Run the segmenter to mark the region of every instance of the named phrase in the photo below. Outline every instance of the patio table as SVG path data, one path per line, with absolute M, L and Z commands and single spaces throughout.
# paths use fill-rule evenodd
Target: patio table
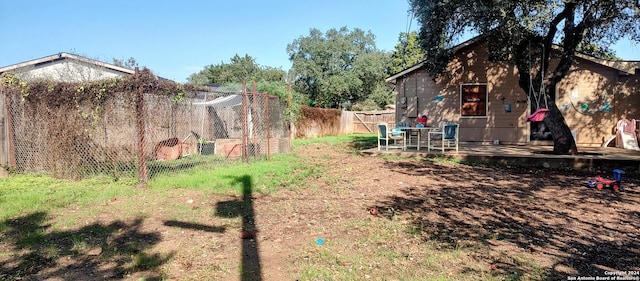
M 417 143 L 414 145 L 407 142 L 407 147 L 416 147 L 417 150 L 420 150 L 421 136 L 424 131 L 428 132 L 430 131 L 439 129 L 441 127 L 434 127 L 428 126 L 426 127 L 402 127 L 402 129 L 407 131 L 405 142 L 409 140 L 407 139 L 410 138 L 411 134 L 412 131 L 416 131 L 418 132 L 417 137 Z

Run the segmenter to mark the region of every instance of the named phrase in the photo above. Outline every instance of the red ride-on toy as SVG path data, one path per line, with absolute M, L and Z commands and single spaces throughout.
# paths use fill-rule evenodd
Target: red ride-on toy
M 602 177 L 599 174 L 590 180 L 589 181 L 587 185 L 590 187 L 596 188 L 600 190 L 606 187 L 611 189 L 615 191 L 619 191 L 621 187 L 621 177 L 624 172 L 623 170 L 616 169 L 612 172 L 614 172 L 614 179 L 610 180 Z

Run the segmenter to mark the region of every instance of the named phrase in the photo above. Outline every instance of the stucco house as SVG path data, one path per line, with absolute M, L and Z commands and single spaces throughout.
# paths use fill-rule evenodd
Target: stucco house
M 518 85 L 518 72 L 516 67 L 500 61 L 493 61 L 489 59 L 487 43 L 482 37 L 476 37 L 454 47 L 454 56 L 447 66 L 444 74 L 435 79 L 425 70 L 425 61 L 418 63 L 386 79 L 388 83 L 394 84 L 396 96 L 396 122 L 415 122 L 415 118 L 424 115 L 428 117 L 428 125 L 433 126 L 442 121 L 458 122 L 460 126 L 459 137 L 460 142 L 493 143 L 497 140 L 504 144 L 551 144 L 551 139 L 542 122 L 527 122 L 527 116 L 537 108 L 544 107 L 544 100 L 537 101 Z M 608 61 L 580 54 L 568 74 L 557 86 L 555 100 L 546 102 L 555 102 L 562 112 L 579 146 L 599 146 L 612 136 L 612 129 L 620 118 L 640 119 L 640 61 Z
M 69 53 L 62 52 L 60 53 L 0 68 L 0 74 L 7 72 L 14 73 L 22 80 L 26 81 L 42 79 L 60 82 L 82 82 L 93 81 L 124 76 L 133 75 L 135 71 L 130 69 Z
M 59 82 L 85 82 L 132 75 L 136 72 L 133 70 L 96 60 L 72 54 L 62 52 L 60 53 L 36 59 L 7 66 L 0 68 L 0 76 L 4 73 L 13 73 L 20 79 L 24 81 L 43 80 L 49 80 Z M 11 133 L 9 129 L 9 120 L 7 110 L 8 108 L 4 94 L 0 93 L 0 166 L 12 166 L 11 159 L 11 145 L 8 137 Z

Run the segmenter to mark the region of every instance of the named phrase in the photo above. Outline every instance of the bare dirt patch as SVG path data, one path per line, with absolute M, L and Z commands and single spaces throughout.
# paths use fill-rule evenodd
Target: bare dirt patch
M 534 170 L 518 168 L 475 166 L 411 159 L 359 156 L 349 149 L 320 144 L 298 148 L 295 152 L 312 164 L 324 168 L 322 175 L 308 182 L 304 188 L 282 190 L 272 194 L 243 194 L 211 195 L 196 191 L 176 189 L 160 195 L 141 188 L 137 196 L 113 199 L 89 210 L 70 209 L 51 216 L 47 239 L 54 239 L 62 233 L 76 234 L 81 241 L 96 239 L 100 249 L 63 240 L 56 244 L 70 253 L 55 260 L 46 260 L 46 249 L 37 250 L 34 260 L 46 261 L 24 267 L 19 264 L 28 258 L 0 257 L 0 280 L 18 276 L 8 271 L 17 268 L 31 270 L 19 276 L 28 280 L 99 280 L 114 279 L 137 280 L 510 280 L 565 280 L 572 276 L 605 276 L 606 272 L 640 270 L 640 195 L 637 177 L 623 177 L 623 192 L 589 189 L 584 185 L 591 175 L 578 172 Z M 249 178 L 240 178 L 237 183 L 246 190 L 253 184 Z M 35 253 L 24 249 L 24 255 Z

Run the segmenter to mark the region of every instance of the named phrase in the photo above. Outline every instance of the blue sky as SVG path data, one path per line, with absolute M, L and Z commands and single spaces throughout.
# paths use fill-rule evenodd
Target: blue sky
M 316 28 L 324 32 L 331 28 L 346 26 L 351 30 L 357 28 L 372 32 L 376 37 L 376 46 L 380 49 L 391 51 L 397 43 L 399 33 L 407 30 L 407 13 L 409 6 L 407 0 L 380 1 L 376 0 L 330 0 L 316 1 L 284 0 L 260 1 L 239 0 L 229 1 L 162 0 L 148 1 L 113 0 L 107 1 L 72 1 L 68 0 L 48 1 L 18 1 L 0 0 L 0 67 L 63 52 L 70 52 L 111 62 L 112 58 L 125 59 L 133 56 L 141 66 L 146 66 L 160 76 L 183 83 L 190 74 L 197 72 L 205 65 L 227 62 L 236 54 L 243 56 L 247 54 L 254 58 L 258 64 L 287 70 L 291 67 L 286 50 L 286 46 L 301 36 L 308 36 L 310 28 Z
M 123 59 L 134 57 L 141 66 L 146 66 L 160 76 L 184 83 L 189 75 L 199 71 L 204 66 L 228 61 L 236 54 L 243 56 L 247 54 L 254 58 L 258 64 L 287 70 L 291 67 L 285 47 L 301 36 L 308 36 L 310 28 L 316 28 L 324 32 L 331 28 L 347 27 L 351 30 L 357 28 L 372 32 L 376 37 L 376 46 L 381 50 L 392 51 L 397 43 L 399 33 L 408 31 L 408 0 L 327 0 L 321 1 L 287 0 L 256 1 L 244 0 L 227 1 L 165 0 L 146 1 L 116 0 L 105 1 L 69 0 L 31 0 L 20 1 L 0 0 L 0 66 L 5 66 L 63 52 L 70 52 L 109 62 L 114 58 Z M 640 60 L 640 45 L 622 42 L 614 47 L 618 56 L 628 60 Z M 417 24 L 413 22 L 409 30 L 417 30 Z

